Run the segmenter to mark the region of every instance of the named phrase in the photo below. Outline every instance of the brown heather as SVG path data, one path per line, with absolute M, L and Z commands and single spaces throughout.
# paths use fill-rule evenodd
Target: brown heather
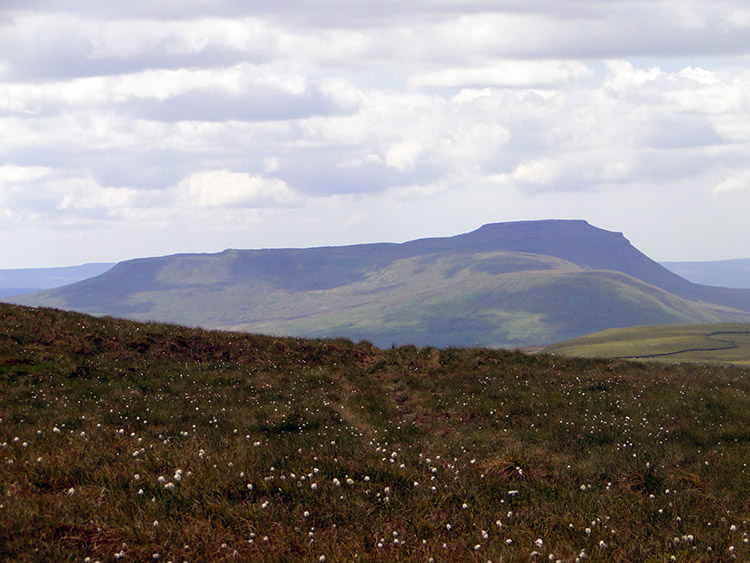
M 707 365 L 647 365 L 616 360 L 583 360 L 498 350 L 401 347 L 387 350 L 344 340 L 304 340 L 192 329 L 4 305 L 0 309 L 0 559 L 10 561 L 443 561 L 722 561 L 750 559 L 750 407 L 748 371 Z

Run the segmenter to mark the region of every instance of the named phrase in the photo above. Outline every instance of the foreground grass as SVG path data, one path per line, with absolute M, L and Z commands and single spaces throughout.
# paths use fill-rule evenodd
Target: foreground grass
M 96 318 L 47 310 L 0 305 L 0 559 L 36 561 L 196 561 L 247 560 L 278 561 L 513 561 L 533 558 L 569 561 L 692 561 L 749 559 L 750 475 L 750 379 L 746 370 L 709 367 L 647 365 L 616 360 L 581 360 L 480 349 L 375 348 L 366 343 L 271 338 Z

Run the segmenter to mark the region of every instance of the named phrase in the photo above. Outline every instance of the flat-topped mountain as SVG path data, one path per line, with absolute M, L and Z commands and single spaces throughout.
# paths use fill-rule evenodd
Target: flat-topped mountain
M 613 327 L 653 324 L 750 320 L 750 290 L 715 288 L 694 284 L 665 269 L 632 246 L 622 234 L 599 229 L 583 221 L 552 220 L 489 224 L 474 231 L 452 237 L 420 239 L 404 243 L 384 243 L 299 249 L 228 250 L 215 254 L 185 254 L 125 261 L 99 277 L 13 300 L 20 304 L 49 306 L 95 314 L 173 322 L 193 326 L 311 337 L 339 336 L 369 340 L 379 346 L 407 343 L 441 346 L 521 346 L 545 344 Z

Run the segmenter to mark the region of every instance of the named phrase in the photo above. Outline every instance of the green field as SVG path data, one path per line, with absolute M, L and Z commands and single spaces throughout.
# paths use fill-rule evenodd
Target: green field
M 0 560 L 7 561 L 496 561 L 721 561 L 750 560 L 750 372 L 737 368 L 578 359 L 480 348 L 442 349 L 407 346 L 381 350 L 365 342 L 276 338 L 92 317 L 60 311 L 1 305 L 0 322 Z
M 548 353 L 580 357 L 619 358 L 668 362 L 713 363 L 727 365 L 750 366 L 750 324 L 742 323 L 711 323 L 676 325 L 649 326 L 607 330 L 550 346 L 545 349 Z

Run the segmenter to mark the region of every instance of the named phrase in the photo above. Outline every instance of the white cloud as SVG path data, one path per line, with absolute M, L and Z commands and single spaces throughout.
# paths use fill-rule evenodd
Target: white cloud
M 505 180 L 509 180 L 517 183 L 542 187 L 549 189 L 556 183 L 561 176 L 564 170 L 561 162 L 551 159 L 539 159 L 528 162 L 521 163 L 510 175 L 500 175 L 497 179 L 501 182 Z
M 474 89 L 476 88 L 463 88 L 460 92 L 451 98 L 451 102 L 461 105 L 464 104 L 469 104 L 480 98 L 492 96 L 492 92 L 490 88 Z
M 264 171 L 267 173 L 269 173 L 277 171 L 279 167 L 279 161 L 278 157 L 268 157 L 263 159 Z
M 226 68 L 206 69 L 149 70 L 125 75 L 89 77 L 41 84 L 0 84 L 0 111 L 23 116 L 46 116 L 75 111 L 119 112 L 155 120 L 180 121 L 219 121 L 233 118 L 243 120 L 265 120 L 354 111 L 358 102 L 356 94 L 342 80 L 311 82 L 300 74 L 281 72 L 247 63 L 243 63 Z
M 197 55 L 203 52 L 220 49 L 231 51 L 240 51 L 248 55 L 261 55 L 270 51 L 282 38 L 281 32 L 256 18 L 223 19 L 215 18 L 202 18 L 178 21 L 116 20 L 107 22 L 102 25 L 93 24 L 91 28 L 81 30 L 92 39 L 90 56 L 95 59 L 122 58 L 131 58 L 158 53 L 167 56 Z M 81 24 L 76 21 L 76 27 Z
M 37 181 L 47 177 L 52 173 L 51 169 L 40 166 L 19 166 L 11 164 L 0 166 L 0 198 L 8 190 L 19 184 L 26 184 Z
M 729 30 L 747 30 L 750 26 L 750 10 L 744 7 L 736 7 L 731 9 L 723 21 L 723 23 Z
M 413 140 L 404 140 L 390 146 L 386 151 L 385 160 L 386 165 L 402 171 L 413 169 L 419 156 L 422 151 L 422 146 L 417 142 Z
M 605 88 L 618 93 L 622 93 L 631 94 L 642 88 L 649 83 L 652 83 L 665 75 L 659 67 L 652 67 L 646 70 L 636 68 L 633 64 L 625 60 L 608 60 L 604 63 L 610 73 L 604 82 Z
M 223 170 L 196 172 L 179 184 L 180 196 L 186 205 L 207 208 L 253 208 L 292 204 L 298 199 L 293 192 L 285 183 L 279 180 L 254 176 L 244 173 L 235 173 Z
M 310 241 L 340 243 L 456 232 L 490 220 L 533 218 L 533 214 L 601 217 L 612 225 L 618 214 L 599 209 L 625 207 L 639 220 L 638 203 L 669 200 L 673 233 L 684 215 L 696 219 L 692 205 L 710 215 L 720 208 L 722 225 L 750 195 L 746 169 L 750 151 L 750 75 L 747 43 L 748 9 L 743 0 L 679 2 L 675 0 L 597 2 L 590 0 L 447 1 L 364 2 L 183 1 L 109 3 L 86 0 L 74 3 L 6 1 L 0 9 L 0 211 L 4 241 L 17 232 L 55 242 L 51 229 L 97 228 L 129 243 L 123 232 L 134 223 L 144 235 L 140 254 L 148 254 L 154 239 L 174 240 L 175 250 L 249 246 Z M 22 261 L 31 255 L 8 244 L 0 253 Z M 196 238 L 186 224 L 214 234 Z M 295 240 L 290 225 L 309 231 Z
M 49 224 L 72 225 L 81 225 L 92 222 L 125 219 L 132 216 L 132 209 L 148 207 L 150 198 L 148 193 L 129 188 L 101 186 L 89 175 L 82 175 L 70 170 L 52 169 L 41 167 L 25 167 L 3 166 L 0 170 L 0 204 L 16 222 L 41 221 Z
M 68 13 L 47 13 L 43 10 L 14 13 L 10 22 L 5 24 L 0 39 L 4 57 L 10 64 L 6 74 L 15 79 L 51 77 L 59 78 L 139 71 L 152 68 L 211 67 L 217 64 L 224 66 L 243 60 L 257 62 L 268 60 L 283 43 L 286 32 L 255 18 L 225 19 L 201 17 L 158 21 L 146 18 L 129 19 L 124 10 L 120 17 L 101 20 L 84 17 L 72 11 Z
M 713 194 L 716 195 L 729 194 L 739 192 L 745 192 L 750 190 L 750 171 L 746 170 L 733 174 L 717 184 L 713 189 Z
M 530 193 L 552 192 L 605 191 L 625 182 L 633 181 L 633 171 L 637 164 L 633 159 L 633 155 L 626 151 L 612 151 L 593 149 L 522 161 L 511 173 L 495 175 L 492 179 L 500 185 L 517 187 Z
M 729 83 L 721 82 L 710 85 L 702 84 L 698 87 L 689 87 L 665 91 L 663 95 L 666 102 L 674 104 L 676 108 L 683 111 L 718 115 L 746 110 L 750 107 L 750 95 L 747 82 L 734 81 Z
M 409 84 L 414 88 L 429 87 L 460 87 L 471 86 L 475 87 L 490 86 L 513 87 L 547 87 L 566 84 L 591 77 L 592 72 L 583 62 L 574 61 L 502 60 L 484 67 L 470 68 L 449 68 L 416 75 L 409 80 Z
M 698 67 L 696 68 L 689 66 L 684 68 L 675 74 L 674 78 L 679 79 L 683 78 L 707 85 L 713 85 L 717 84 L 721 81 L 714 72 Z

